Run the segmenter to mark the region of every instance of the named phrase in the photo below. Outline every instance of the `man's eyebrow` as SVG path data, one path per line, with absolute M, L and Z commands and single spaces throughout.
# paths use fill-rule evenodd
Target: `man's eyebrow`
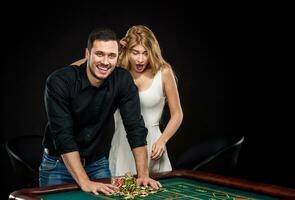
M 95 53 L 99 53 L 106 54 L 106 55 L 113 54 L 117 55 L 117 53 L 113 52 L 106 52 L 99 50 L 93 52 Z

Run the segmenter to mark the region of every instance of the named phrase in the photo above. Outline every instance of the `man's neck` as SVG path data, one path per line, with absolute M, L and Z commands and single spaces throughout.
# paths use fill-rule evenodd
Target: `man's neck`
M 91 72 L 89 67 L 87 65 L 86 67 L 86 71 L 87 77 L 91 85 L 95 87 L 99 87 L 103 82 L 104 80 L 97 79 Z

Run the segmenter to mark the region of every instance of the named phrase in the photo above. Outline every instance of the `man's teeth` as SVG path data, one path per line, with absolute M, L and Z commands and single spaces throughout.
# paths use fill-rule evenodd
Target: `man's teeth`
M 106 71 L 110 68 L 106 67 L 102 67 L 98 66 L 98 68 L 104 71 Z

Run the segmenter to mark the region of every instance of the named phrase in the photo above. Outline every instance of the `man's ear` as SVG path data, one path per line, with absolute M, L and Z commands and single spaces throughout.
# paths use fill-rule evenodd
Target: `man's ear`
M 88 49 L 89 48 L 85 48 L 85 57 L 88 61 L 90 54 L 90 53 Z

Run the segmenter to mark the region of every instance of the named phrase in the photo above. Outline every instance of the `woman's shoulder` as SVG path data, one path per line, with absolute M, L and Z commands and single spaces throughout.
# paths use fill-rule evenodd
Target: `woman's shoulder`
M 165 81 L 165 79 L 174 77 L 174 73 L 171 67 L 169 66 L 163 66 L 161 69 L 162 79 L 164 79 Z

